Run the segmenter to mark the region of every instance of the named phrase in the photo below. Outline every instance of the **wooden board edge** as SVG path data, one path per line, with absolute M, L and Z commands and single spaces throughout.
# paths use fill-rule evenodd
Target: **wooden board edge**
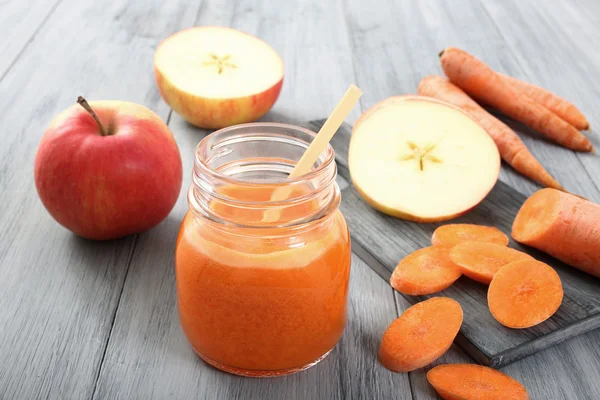
M 600 313 L 596 313 L 564 328 L 546 334 L 509 350 L 495 354 L 487 354 L 477 347 L 465 336 L 460 331 L 454 342 L 468 355 L 479 364 L 499 369 L 522 359 L 533 355 L 544 349 L 550 348 L 568 339 L 596 329 L 600 327 Z M 352 238 L 352 251 L 357 256 L 383 280 L 389 282 L 392 272 L 379 261 L 376 256 L 363 246 L 356 238 Z M 414 304 L 425 299 L 418 296 L 409 296 L 396 292 L 412 304 Z
M 550 348 L 565 341 L 598 328 L 600 328 L 600 313 L 596 313 L 566 327 L 549 333 L 527 342 L 522 345 L 497 354 L 490 357 L 488 366 L 498 369 L 525 358 L 533 355 L 544 349 Z
M 382 279 L 388 283 L 392 273 L 368 250 L 356 239 L 352 238 L 352 252 L 358 257 Z M 490 355 L 477 348 L 469 339 L 460 332 L 455 339 L 455 343 L 468 355 L 480 364 L 488 366 L 493 366 L 493 362 L 499 355 Z M 400 295 L 408 301 L 409 303 L 414 304 L 422 300 L 418 297 L 414 296 L 406 296 L 401 293 L 394 291 L 395 295 Z M 600 314 L 598 323 L 600 324 Z
M 357 256 L 372 270 L 382 279 L 387 283 L 389 283 L 391 276 L 391 272 L 368 250 L 360 243 L 355 239 L 351 237 L 351 242 L 352 252 Z

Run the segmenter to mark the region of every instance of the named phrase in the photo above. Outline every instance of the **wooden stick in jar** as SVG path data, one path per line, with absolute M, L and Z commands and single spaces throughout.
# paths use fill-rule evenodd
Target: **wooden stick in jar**
M 333 136 L 341 125 L 361 96 L 362 92 L 357 86 L 351 85 L 341 100 L 330 115 L 314 139 L 308 147 L 290 174 L 288 178 L 294 178 L 305 174 L 309 172 L 321 153 L 323 152 Z M 291 190 L 291 186 L 284 186 L 276 188 L 271 197 L 271 201 L 282 201 L 289 197 Z M 272 222 L 277 221 L 280 217 L 281 209 L 268 209 L 264 214 L 261 222 Z

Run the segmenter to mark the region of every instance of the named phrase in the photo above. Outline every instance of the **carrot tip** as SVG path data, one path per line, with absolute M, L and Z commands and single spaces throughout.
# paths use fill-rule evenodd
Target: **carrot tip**
M 561 185 L 559 184 L 551 188 L 553 188 L 562 192 L 569 193 L 571 193 Z

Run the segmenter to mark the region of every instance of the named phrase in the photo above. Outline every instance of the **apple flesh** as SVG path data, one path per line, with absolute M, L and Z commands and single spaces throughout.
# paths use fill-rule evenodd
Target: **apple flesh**
M 464 214 L 481 202 L 493 187 L 498 179 L 501 163 L 499 153 L 493 141 L 482 127 L 465 112 L 447 103 L 420 96 L 400 96 L 387 99 L 377 104 L 363 114 L 354 126 L 349 149 L 349 168 L 353 184 L 364 199 L 374 207 L 387 214 L 418 222 L 436 222 L 448 220 Z
M 188 122 L 201 128 L 216 129 L 237 124 L 254 121 L 268 112 L 275 102 L 280 92 L 283 80 L 283 62 L 274 49 L 258 38 L 236 30 L 220 27 L 197 27 L 181 31 L 164 40 L 155 51 L 154 68 L 157 85 L 162 98 L 179 114 Z
M 182 165 L 179 151 L 174 138 L 165 123 L 152 111 L 138 104 L 115 101 L 86 102 L 80 98 L 81 104 L 92 110 L 92 114 L 81 106 L 76 104 L 61 113 L 53 120 L 41 139 L 35 159 L 34 171 L 36 188 L 43 204 L 56 221 L 76 234 L 86 238 L 103 240 L 117 238 L 144 231 L 154 227 L 166 217 L 176 202 L 182 185 Z

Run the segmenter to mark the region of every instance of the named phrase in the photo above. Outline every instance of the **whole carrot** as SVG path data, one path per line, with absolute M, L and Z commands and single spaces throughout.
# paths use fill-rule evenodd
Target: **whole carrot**
M 519 173 L 545 186 L 562 190 L 562 186 L 550 175 L 528 150 L 525 145 L 515 132 L 480 106 L 458 87 L 441 76 L 429 76 L 422 79 L 418 88 L 419 94 L 435 98 L 452 104 L 464 110 L 477 120 L 493 139 L 499 150 L 501 157 Z
M 537 102 L 579 130 L 588 130 L 590 126 L 588 121 L 584 114 L 572 103 L 554 94 L 547 90 L 540 87 L 520 80 L 498 72 L 498 76 L 506 83 L 511 86 L 517 91 L 524 94 L 533 100 Z
M 448 48 L 440 53 L 442 67 L 445 73 L 451 81 L 473 97 L 496 108 L 510 117 L 523 123 L 529 127 L 543 134 L 557 143 L 572 150 L 589 152 L 593 150 L 592 145 L 587 138 L 571 125 L 553 113 L 524 94 L 519 92 L 509 85 L 496 73 L 480 60 L 462 50 L 455 48 Z

